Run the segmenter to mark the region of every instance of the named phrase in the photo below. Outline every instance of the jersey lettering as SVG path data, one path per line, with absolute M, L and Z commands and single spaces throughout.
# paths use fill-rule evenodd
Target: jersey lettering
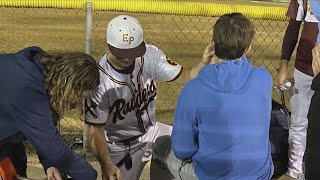
M 109 114 L 113 114 L 113 121 L 111 122 L 116 123 L 117 119 L 122 120 L 124 119 L 127 114 L 128 113 L 132 111 L 138 110 L 142 111 L 147 109 L 149 103 L 153 101 L 156 95 L 156 86 L 153 81 L 152 79 L 150 83 L 146 85 L 146 88 L 142 88 L 140 82 L 138 85 L 138 92 L 135 93 L 131 99 L 127 102 L 123 99 L 118 99 L 114 102 L 110 108 Z
M 133 40 L 134 42 L 134 37 L 129 37 L 129 35 L 127 34 L 123 34 L 123 42 L 128 42 L 130 45 Z
M 88 97 L 85 101 L 85 114 L 88 113 L 89 113 L 95 118 L 97 118 L 97 116 L 92 109 L 95 109 L 99 106 L 91 99 L 89 100 L 91 105 L 88 105 Z

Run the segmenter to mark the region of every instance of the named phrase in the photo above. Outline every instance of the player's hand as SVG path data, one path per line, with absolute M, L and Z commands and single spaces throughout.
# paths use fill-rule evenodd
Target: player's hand
M 215 52 L 214 47 L 214 43 L 212 39 L 211 39 L 205 49 L 204 54 L 203 52 L 202 63 L 205 65 L 207 65 L 211 63 L 213 57 Z
M 49 167 L 51 168 L 48 168 L 46 172 L 47 172 L 47 174 L 48 180 L 62 180 L 61 174 L 60 173 L 58 169 L 54 167 Z
M 275 78 L 275 84 L 276 88 L 280 89 L 280 86 L 283 81 L 287 79 L 289 79 L 290 76 L 287 68 L 287 62 L 288 64 L 287 60 L 280 60 L 282 61 L 277 75 Z
M 318 43 L 312 50 L 312 66 L 314 77 L 320 72 L 320 44 Z
M 104 167 L 101 167 L 102 176 L 102 180 L 122 180 L 121 174 L 120 171 L 117 166 L 116 166 L 111 162 L 109 163 Z

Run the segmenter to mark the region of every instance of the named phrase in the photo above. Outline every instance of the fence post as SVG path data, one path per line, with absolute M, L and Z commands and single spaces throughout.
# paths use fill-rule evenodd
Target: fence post
M 93 6 L 91 2 L 86 2 L 86 32 L 85 49 L 85 53 L 90 55 L 91 53 L 92 32 L 92 12 Z M 88 140 L 89 129 L 89 125 L 88 124 L 84 124 L 83 133 L 83 154 L 85 158 L 86 156 L 86 154 L 90 152 Z

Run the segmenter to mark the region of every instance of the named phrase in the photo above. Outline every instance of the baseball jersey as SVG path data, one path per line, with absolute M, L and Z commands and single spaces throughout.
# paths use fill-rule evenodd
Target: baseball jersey
M 294 21 L 295 26 L 288 28 L 284 38 L 284 43 L 283 45 L 281 58 L 289 60 L 295 47 L 297 42 L 297 38 L 299 33 L 299 29 L 302 21 L 304 21 L 303 30 L 302 30 L 297 49 L 295 64 L 295 68 L 300 71 L 310 76 L 313 76 L 312 65 L 312 56 L 311 49 L 315 46 L 318 32 L 318 28 L 317 25 L 318 21 L 313 14 L 310 7 L 310 2 L 307 0 L 292 0 L 288 8 L 287 16 L 290 17 L 292 22 Z
M 317 23 L 318 22 L 314 15 L 313 14 L 311 10 L 310 4 L 309 0 L 292 0 L 290 4 L 288 9 L 287 16 L 298 21 L 303 21 L 303 20 L 307 22 L 313 22 Z
M 153 45 L 146 45 L 146 53 L 141 57 L 135 58 L 135 61 L 131 71 L 120 71 L 114 68 L 107 60 L 107 54 L 103 56 L 99 62 L 100 70 L 100 86 L 86 99 L 86 122 L 90 124 L 106 124 L 105 130 L 108 140 L 114 142 L 124 140 L 136 136 L 142 135 L 147 131 L 149 127 L 154 125 L 156 121 L 155 117 L 155 113 L 157 92 L 156 81 L 172 81 L 179 77 L 182 71 L 182 66 L 169 60 L 163 52 Z

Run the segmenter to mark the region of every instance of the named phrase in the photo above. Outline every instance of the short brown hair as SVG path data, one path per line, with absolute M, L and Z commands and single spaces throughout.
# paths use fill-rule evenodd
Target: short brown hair
M 76 103 L 79 105 L 81 110 L 83 110 L 82 93 L 87 90 L 94 90 L 99 84 L 99 69 L 94 58 L 84 53 L 52 53 L 44 52 L 38 55 L 37 59 L 40 63 L 44 65 L 46 78 L 45 81 L 45 85 L 48 91 L 50 98 L 52 108 L 54 112 L 58 117 L 58 119 L 62 117 L 64 113 L 68 110 Z
M 254 36 L 254 28 L 250 20 L 240 13 L 229 13 L 225 14 L 219 18 L 214 26 L 213 31 L 213 40 L 215 44 L 215 54 L 218 58 L 227 60 L 236 59 L 240 58 L 244 53 L 246 49 L 250 46 Z

